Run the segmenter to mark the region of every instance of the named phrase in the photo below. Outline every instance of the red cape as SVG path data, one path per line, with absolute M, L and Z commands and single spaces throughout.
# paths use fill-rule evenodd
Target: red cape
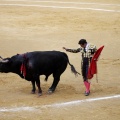
M 88 77 L 87 75 L 88 79 L 91 79 L 94 75 L 95 74 L 97 73 L 97 61 L 104 47 L 105 46 L 101 46 L 95 53 L 91 61 L 90 66 L 88 70 Z

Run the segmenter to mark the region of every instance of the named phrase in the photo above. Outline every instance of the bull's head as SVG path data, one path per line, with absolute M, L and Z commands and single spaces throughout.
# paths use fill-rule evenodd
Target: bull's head
M 6 73 L 11 71 L 9 71 L 10 67 L 10 58 L 7 58 L 3 59 L 0 55 L 0 72 L 5 72 Z

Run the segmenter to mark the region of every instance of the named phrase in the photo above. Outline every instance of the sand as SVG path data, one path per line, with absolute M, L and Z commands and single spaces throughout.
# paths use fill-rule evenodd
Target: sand
M 75 77 L 71 72 L 69 65 L 66 70 L 62 75 L 61 79 L 54 93 L 50 95 L 46 93 L 52 83 L 53 79 L 52 74 L 47 82 L 44 81 L 44 76 L 40 76 L 41 82 L 41 87 L 43 91 L 42 96 L 38 97 L 37 93 L 33 94 L 30 93 L 32 88 L 31 83 L 21 78 L 17 75 L 12 73 L 0 73 L 0 120 L 67 120 L 107 120 L 105 119 L 114 120 L 120 120 L 120 53 L 120 39 L 120 1 L 118 0 L 74 0 L 66 0 L 62 1 L 58 0 L 43 2 L 39 0 L 12 0 L 0 0 L 0 54 L 3 58 L 10 57 L 18 53 L 20 54 L 32 51 L 41 51 L 56 50 L 64 52 L 69 56 L 70 64 L 71 62 L 80 73 L 81 71 L 80 63 L 81 59 L 81 54 L 79 53 L 75 54 L 66 52 L 62 49 L 63 46 L 69 48 L 78 48 L 78 41 L 83 38 L 89 42 L 95 44 L 98 48 L 103 45 L 105 46 L 101 55 L 97 63 L 98 65 L 98 84 L 96 81 L 96 74 L 91 81 L 91 92 L 90 96 L 84 96 L 85 87 L 83 83 L 82 76 Z M 64 103 L 73 101 L 73 104 L 64 105 Z M 101 100 L 85 101 L 91 99 L 96 99 L 103 98 Z M 113 96 L 111 98 L 105 99 L 104 98 L 109 96 Z M 79 103 L 75 103 L 78 99 Z M 55 106 L 56 103 L 59 106 Z M 114 98 L 114 96 L 119 96 Z M 84 102 L 80 102 L 82 100 Z

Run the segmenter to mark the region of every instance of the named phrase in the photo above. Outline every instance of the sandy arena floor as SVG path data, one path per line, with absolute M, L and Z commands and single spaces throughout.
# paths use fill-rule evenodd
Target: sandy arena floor
M 0 54 L 3 58 L 12 56 L 18 53 L 21 54 L 26 52 L 35 51 L 39 51 L 56 50 L 66 52 L 61 48 L 64 46 L 68 48 L 78 48 L 78 42 L 81 38 L 85 38 L 89 42 L 95 44 L 98 48 L 103 45 L 106 45 L 102 53 L 98 62 L 98 84 L 96 81 L 96 75 L 91 81 L 91 94 L 87 97 L 83 94 L 85 90 L 82 79 L 82 76 L 76 77 L 71 73 L 69 65 L 63 74 L 55 92 L 50 95 L 46 94 L 48 89 L 52 83 L 52 74 L 49 78 L 48 82 L 44 82 L 44 76 L 41 76 L 41 85 L 43 92 L 42 96 L 38 97 L 37 93 L 35 94 L 30 94 L 31 88 L 32 88 L 31 83 L 20 78 L 17 74 L 8 73 L 10 74 L 0 73 L 0 120 L 68 120 L 120 120 L 120 0 L 53 0 L 55 1 L 50 0 L 44 1 L 46 0 L 0 0 Z M 67 53 L 71 62 L 79 72 L 81 72 L 80 65 L 81 56 L 80 53 L 76 54 L 71 53 Z

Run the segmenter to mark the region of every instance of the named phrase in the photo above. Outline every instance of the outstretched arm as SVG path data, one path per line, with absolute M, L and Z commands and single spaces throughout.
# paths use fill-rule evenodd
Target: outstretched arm
M 62 48 L 64 49 L 68 52 L 77 53 L 81 51 L 81 49 L 80 48 L 76 49 L 69 49 L 65 47 Z

